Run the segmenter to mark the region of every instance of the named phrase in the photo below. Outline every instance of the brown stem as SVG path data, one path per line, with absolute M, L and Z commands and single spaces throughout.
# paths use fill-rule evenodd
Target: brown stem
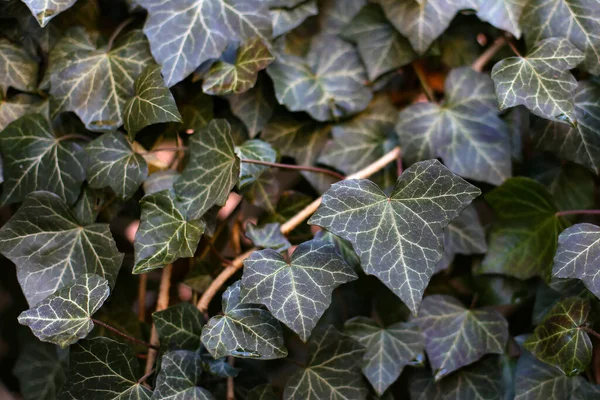
M 419 80 L 425 94 L 430 102 L 435 102 L 435 95 L 432 89 L 427 80 L 427 77 L 425 71 L 422 66 L 418 61 L 413 61 L 412 64 L 414 70 Z
M 158 351 L 159 347 L 152 344 L 138 339 L 120 331 L 113 327 L 97 319 L 91 318 L 91 321 L 95 324 L 101 326 L 110 331 L 130 341 L 147 347 Z
M 161 279 L 159 289 L 159 294 L 156 307 L 156 311 L 161 311 L 167 308 L 169 303 L 169 299 L 170 283 L 172 271 L 172 264 L 168 264 L 162 271 Z M 148 354 L 146 362 L 145 374 L 149 373 L 154 367 L 154 365 L 158 352 L 152 349 L 148 351 Z M 158 334 L 156 328 L 153 323 L 150 343 L 155 344 L 159 343 Z
M 501 36 L 494 41 L 492 45 L 487 48 L 472 64 L 472 69 L 478 72 L 481 72 L 485 66 L 498 51 L 504 47 L 507 43 L 507 37 Z
M 600 334 L 595 331 L 592 329 L 588 327 L 584 326 L 580 326 L 579 328 L 587 333 L 592 335 L 598 339 L 600 339 Z
M 142 376 L 137 382 L 139 384 L 141 384 L 145 382 L 151 375 L 155 373 L 155 369 L 153 368 L 147 373 Z
M 231 265 L 231 260 L 226 259 L 214 246 L 214 245 L 210 240 L 208 243 L 208 246 L 210 250 L 219 260 L 222 264 L 227 265 Z
M 403 172 L 403 168 L 402 161 L 403 163 L 402 156 L 402 151 L 399 151 L 396 160 L 397 171 L 397 175 L 399 178 L 402 174 Z
M 560 211 L 555 214 L 556 216 L 575 215 L 596 215 L 600 214 L 600 210 L 568 210 L 564 211 Z
M 117 27 L 114 31 L 109 39 L 107 47 L 107 52 L 111 50 L 114 43 L 114 42 L 123 29 L 135 20 L 135 16 L 134 18 L 133 16 L 126 19 L 117 26 Z
M 515 55 L 522 58 L 522 56 L 516 47 L 512 40 L 508 40 L 507 43 L 508 45 L 511 49 Z
M 235 396 L 234 377 L 230 375 L 227 379 L 227 392 L 226 396 L 227 400 L 235 400 Z M 228 356 L 228 361 L 229 365 L 233 367 L 234 365 L 234 359 L 232 356 Z
M 239 256 L 232 260 L 231 265 L 224 269 L 213 281 L 203 294 L 200 300 L 197 304 L 197 308 L 202 312 L 206 312 L 212 299 L 230 277 L 234 275 L 243 265 L 243 261 L 258 248 L 252 248 Z M 400 147 L 396 147 L 374 162 L 363 169 L 347 177 L 346 180 L 351 179 L 364 179 L 369 177 L 382 169 L 387 165 L 397 159 L 398 155 L 401 150 Z M 285 236 L 289 233 L 315 212 L 321 202 L 321 197 L 319 197 L 281 226 L 281 231 Z
M 138 289 L 138 320 L 143 323 L 145 320 L 145 315 L 146 311 L 145 306 L 146 302 L 147 280 L 147 274 L 142 274 L 139 276 Z
M 290 169 L 300 170 L 319 173 L 326 174 L 334 177 L 340 180 L 345 179 L 345 176 L 338 173 L 334 171 L 323 168 L 308 166 L 303 166 L 287 164 L 275 163 L 257 160 L 246 159 L 242 159 L 241 162 L 243 163 L 263 165 L 277 168 Z
M 93 139 L 87 136 L 79 134 L 67 134 L 57 138 L 58 141 L 71 140 L 81 140 L 86 141 L 88 142 L 93 140 Z
M 472 310 L 475 308 L 479 300 L 479 293 L 475 293 L 472 299 L 469 309 Z

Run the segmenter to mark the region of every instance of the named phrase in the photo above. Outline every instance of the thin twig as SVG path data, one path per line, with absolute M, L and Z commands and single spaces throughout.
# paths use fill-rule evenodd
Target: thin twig
M 478 72 L 481 72 L 485 66 L 498 51 L 504 47 L 507 43 L 507 38 L 504 36 L 500 36 L 494 41 L 492 45 L 487 48 L 472 64 L 472 69 Z
M 202 312 L 206 312 L 212 299 L 230 277 L 234 275 L 243 265 L 244 260 L 258 248 L 252 248 L 239 256 L 232 260 L 231 265 L 224 269 L 213 281 L 203 294 L 200 300 L 197 304 L 197 308 Z M 387 165 L 397 159 L 398 155 L 401 150 L 400 147 L 396 147 L 374 162 L 363 169 L 347 177 L 346 180 L 351 179 L 364 179 L 369 177 L 382 169 Z M 285 236 L 292 231 L 316 211 L 321 202 L 321 197 L 319 197 L 281 226 L 281 231 Z
M 107 51 L 110 51 L 117 37 L 123 29 L 135 20 L 135 16 L 133 16 L 126 19 L 117 26 L 117 27 L 112 34 L 108 42 L 107 49 Z
M 95 324 L 101 326 L 110 331 L 130 341 L 144 346 L 157 351 L 159 347 L 136 338 L 124 333 L 113 327 L 97 319 L 91 318 L 91 321 Z
M 227 381 L 227 392 L 226 396 L 227 400 L 235 400 L 235 396 L 234 377 L 232 376 L 228 376 Z M 234 357 L 230 356 L 228 356 L 227 360 L 230 366 L 234 368 Z
M 146 301 L 147 281 L 147 274 L 142 274 L 139 276 L 138 289 L 138 320 L 143 323 L 145 320 L 146 309 L 145 308 Z
M 397 172 L 397 176 L 399 177 L 402 175 L 403 171 L 403 167 L 402 163 L 403 163 L 402 155 L 402 151 L 399 151 L 396 160 Z
M 427 80 L 427 77 L 425 71 L 421 65 L 418 61 L 413 61 L 412 64 L 414 70 L 419 80 L 425 94 L 430 102 L 435 102 L 435 95 L 432 89 Z
M 512 40 L 508 40 L 507 43 L 508 45 L 511 49 L 515 55 L 522 58 L 522 56 L 516 47 Z
M 209 249 L 219 260 L 222 264 L 227 265 L 231 265 L 231 260 L 226 259 L 215 247 L 212 241 L 208 241 L 208 245 Z
M 144 383 L 151 375 L 155 373 L 155 369 L 154 368 L 152 369 L 138 380 L 137 383 L 140 384 Z
M 476 306 L 480 298 L 479 293 L 475 293 L 472 299 L 469 309 L 471 310 L 475 309 Z
M 564 211 L 560 211 L 555 214 L 556 216 L 575 215 L 596 215 L 600 214 L 600 210 L 568 210 Z
M 93 140 L 93 138 L 80 134 L 67 134 L 57 138 L 58 141 L 71 140 L 81 140 L 89 142 Z
M 596 337 L 598 339 L 600 339 L 600 334 L 595 331 L 592 329 L 588 327 L 584 326 L 580 326 L 579 328 L 587 333 L 592 335 Z
M 168 264 L 162 271 L 161 279 L 159 289 L 159 294 L 156 307 L 156 311 L 161 311 L 167 308 L 169 303 L 169 299 L 170 283 L 172 271 L 172 264 Z M 146 364 L 145 373 L 149 373 L 153 368 L 158 353 L 154 350 L 150 349 L 148 353 Z M 150 343 L 155 344 L 159 343 L 158 334 L 156 328 L 153 323 Z
M 329 175 L 341 180 L 345 179 L 345 176 L 334 171 L 328 169 L 316 167 L 286 164 L 268 162 L 264 161 L 247 159 L 241 159 L 241 163 L 255 164 L 268 166 L 277 168 L 301 170 L 306 171 L 320 173 Z

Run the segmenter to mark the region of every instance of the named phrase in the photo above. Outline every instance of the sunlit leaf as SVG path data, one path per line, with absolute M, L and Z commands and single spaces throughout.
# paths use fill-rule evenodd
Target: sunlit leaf
M 200 219 L 189 219 L 184 206 L 170 190 L 164 190 L 159 192 L 146 195 L 141 201 L 142 212 L 140 225 L 135 237 L 134 245 L 135 251 L 135 265 L 133 273 L 138 274 L 147 272 L 164 266 L 175 261 L 180 258 L 193 257 L 199 241 L 205 229 L 206 223 Z
M 272 249 L 278 252 L 282 252 L 291 247 L 291 243 L 287 239 L 280 231 L 281 225 L 278 223 L 271 223 L 258 227 L 250 223 L 246 227 L 246 235 L 253 242 L 255 246 L 259 247 Z
M 0 252 L 17 265 L 17 275 L 24 293 L 30 305 L 34 305 L 86 273 L 96 274 L 108 280 L 111 287 L 115 282 L 123 257 L 118 251 L 107 224 L 94 224 L 82 226 L 78 223 L 65 203 L 53 193 L 39 191 L 33 193 L 27 197 L 17 212 L 0 230 Z
M 245 358 L 266 359 L 281 358 L 287 356 L 287 350 L 284 345 L 282 330 L 277 320 L 267 311 L 258 306 L 240 303 L 240 282 L 238 281 L 228 288 L 223 295 L 223 315 L 214 317 L 204 326 L 201 339 L 203 344 L 214 358 L 219 358 L 229 355 Z
M 24 400 L 54 400 L 65 379 L 65 366 L 62 359 L 59 356 L 57 346 L 46 343 L 38 342 L 33 342 L 26 345 L 21 352 L 14 366 L 13 373 L 19 380 L 21 390 Z
M 360 367 L 365 351 L 356 341 L 339 333 L 334 327 L 330 326 L 326 331 L 313 338 L 309 343 L 309 351 L 307 367 L 299 370 L 290 376 L 285 386 L 283 398 L 293 400 L 350 399 L 356 400 L 367 399 L 367 389 L 363 381 Z
M 160 66 L 154 65 L 149 65 L 137 78 L 135 82 L 135 96 L 128 100 L 124 108 L 123 114 L 125 129 L 128 131 L 130 138 L 134 138 L 136 133 L 145 127 L 153 124 L 169 122 L 182 122 L 176 103 L 169 89 L 165 87 L 163 78 L 160 71 Z
M 109 400 L 116 399 L 149 400 L 152 392 L 137 380 L 144 374 L 140 371 L 139 365 L 134 353 L 128 344 L 122 344 L 107 338 L 100 337 L 82 341 L 71 347 L 69 364 L 73 367 L 68 370 L 67 380 L 58 397 L 68 399 L 88 399 Z
M 275 317 L 299 335 L 302 340 L 306 342 L 317 323 L 330 304 L 333 290 L 341 284 L 357 279 L 357 275 L 353 271 L 340 256 L 332 245 L 323 242 L 312 240 L 299 245 L 293 253 L 289 262 L 277 251 L 270 249 L 253 252 L 244 262 L 244 271 L 241 282 L 242 286 L 241 295 L 243 302 L 265 305 Z
M 198 400 L 213 400 L 214 398 L 207 390 L 197 386 L 203 370 L 202 365 L 202 360 L 199 353 L 185 350 L 178 350 L 169 352 L 163 355 L 161 362 L 161 369 L 156 379 L 156 386 L 151 398 L 153 400 L 181 399 Z
M 9 87 L 23 91 L 31 92 L 35 91 L 37 86 L 38 72 L 39 67 L 37 61 L 23 48 L 15 44 L 4 38 L 0 38 L 0 91 L 4 94 Z
M 318 225 L 351 242 L 361 260 L 361 264 L 366 273 L 377 276 L 416 314 L 424 291 L 442 256 L 442 247 L 443 228 L 463 210 L 481 191 L 453 174 L 435 159 L 414 164 L 399 178 L 390 197 L 369 180 L 350 180 L 336 183 L 325 194 L 318 210 L 309 220 L 310 224 Z
M 577 82 L 569 71 L 579 64 L 583 59 L 583 54 L 565 39 L 557 38 L 549 38 L 538 43 L 523 57 L 515 57 L 507 58 L 494 65 L 491 76 L 494 82 L 500 109 L 504 109 L 520 105 L 524 105 L 534 114 L 547 119 L 561 122 L 576 126 L 577 118 L 575 113 L 573 97 L 577 87 Z
M 0 150 L 3 156 L 3 163 L 5 180 L 1 198 L 2 203 L 11 203 L 20 202 L 30 193 L 36 190 L 45 190 L 53 192 L 70 204 L 74 203 L 79 195 L 81 185 L 85 178 L 85 156 L 79 140 L 75 140 L 69 137 L 57 137 L 53 131 L 48 121 L 40 114 L 31 114 L 20 118 L 12 123 L 0 133 Z
M 362 371 L 376 391 L 380 396 L 386 391 L 388 387 L 398 379 L 404 367 L 422 359 L 422 354 L 424 350 L 424 337 L 416 325 L 409 323 L 397 323 L 384 328 L 378 325 L 376 321 L 363 317 L 356 317 L 347 321 L 344 326 L 344 333 L 355 339 L 367 349 L 363 359 Z
M 30 309 L 23 312 L 19 317 L 19 323 L 29 326 L 33 332 L 40 340 L 66 347 L 86 337 L 94 327 L 91 317 L 102 305 L 109 295 L 109 285 L 107 280 L 95 274 L 86 274 L 79 277 L 43 300 Z
M 241 160 L 254 160 L 274 163 L 277 158 L 277 154 L 270 144 L 260 140 L 253 139 L 245 142 L 241 145 L 235 147 L 235 152 Z M 240 168 L 240 176 L 238 186 L 241 189 L 255 182 L 262 173 L 270 167 L 268 166 L 242 162 Z
M 265 43 L 269 41 L 272 32 L 271 21 L 266 2 L 259 0 L 174 0 L 167 2 L 160 0 L 139 0 L 136 2 L 149 12 L 144 29 L 150 43 L 153 56 L 161 65 L 166 84 L 170 87 L 182 80 L 190 74 L 205 61 L 219 58 L 230 41 L 242 41 L 256 36 Z
M 410 163 L 440 156 L 445 164 L 455 173 L 464 177 L 487 182 L 498 185 L 511 176 L 511 148 L 508 126 L 497 116 L 498 108 L 492 81 L 488 76 L 474 71 L 470 68 L 466 67 L 452 70 L 446 79 L 445 86 L 446 100 L 440 105 L 430 102 L 413 104 L 400 112 L 396 128 L 406 161 Z
M 41 27 L 45 27 L 51 19 L 52 19 L 62 12 L 70 8 L 78 0 L 22 0 L 30 10 L 32 14 L 36 19 Z
M 258 133 L 262 131 L 272 116 L 277 103 L 273 91 L 272 85 L 265 75 L 259 75 L 256 85 L 251 89 L 243 93 L 231 95 L 227 97 L 229 101 L 233 114 L 241 120 L 247 128 L 250 138 L 256 137 Z
M 231 135 L 231 128 L 227 120 L 212 120 L 208 126 L 191 136 L 189 153 L 191 157 L 180 178 L 175 184 L 174 188 L 178 196 L 182 198 L 187 210 L 189 220 L 194 220 L 199 218 L 214 205 L 224 205 L 229 193 L 238 181 L 240 170 L 240 162 L 234 151 L 234 147 Z
M 524 343 L 524 347 L 542 361 L 557 367 L 567 376 L 577 375 L 585 371 L 592 359 L 592 343 L 587 333 L 580 328 L 587 324 L 590 311 L 590 306 L 587 301 L 575 298 L 568 298 L 555 305 L 536 328 L 533 333 Z
M 474 310 L 468 309 L 459 301 L 452 297 L 443 295 L 433 295 L 425 298 L 420 308 L 418 317 L 414 321 L 424 333 L 425 339 L 425 348 L 434 373 L 434 378 L 438 380 L 463 366 L 468 365 L 478 360 L 486 354 L 493 353 L 502 354 L 508 338 L 508 323 L 499 312 L 491 310 Z
M 279 0 L 271 0 L 269 10 L 271 16 L 273 27 L 273 36 L 276 37 L 288 32 L 292 30 L 298 26 L 307 18 L 318 14 L 317 0 L 297 1 L 296 4 L 287 4 Z

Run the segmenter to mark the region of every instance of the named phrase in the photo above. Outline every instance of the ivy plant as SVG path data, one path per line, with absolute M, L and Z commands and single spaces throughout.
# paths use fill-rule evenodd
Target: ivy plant
M 0 397 L 28 400 L 165 400 L 169 399 L 330 400 L 579 400 L 600 399 L 600 178 L 600 0 L 0 0 L 0 305 Z

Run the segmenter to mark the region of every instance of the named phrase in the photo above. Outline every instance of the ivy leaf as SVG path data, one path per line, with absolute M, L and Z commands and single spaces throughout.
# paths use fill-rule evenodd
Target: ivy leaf
M 283 398 L 293 400 L 348 399 L 366 399 L 368 391 L 364 384 L 360 369 L 360 364 L 366 351 L 359 344 L 352 339 L 339 333 L 334 327 L 331 326 L 309 342 L 309 361 L 306 368 L 300 370 L 291 375 L 285 386 Z
M 146 194 L 153 194 L 165 190 L 173 191 L 174 184 L 180 176 L 180 173 L 169 169 L 169 170 L 158 171 L 152 174 L 144 181 L 143 185 L 143 189 Z
M 68 0 L 64 1 L 50 0 L 23 0 L 41 27 L 45 27 L 49 21 L 64 11 L 70 8 L 78 0 Z
M 356 51 L 352 45 L 338 38 L 328 36 L 325 41 L 310 50 L 306 58 L 285 54 L 278 54 L 276 60 L 266 69 L 273 81 L 276 96 L 280 104 L 284 105 L 291 111 L 305 111 L 318 121 L 334 120 L 350 116 L 365 109 L 369 103 L 372 96 L 371 92 L 365 85 L 367 78 L 363 65 Z
M 180 258 L 193 257 L 206 225 L 204 221 L 200 219 L 189 220 L 184 205 L 176 198 L 172 191 L 165 190 L 144 196 L 140 202 L 142 210 L 141 222 L 134 241 L 135 255 L 135 264 L 133 274 L 140 274 L 162 267 L 175 261 Z
M 578 87 L 574 97 L 574 109 L 577 126 L 573 127 L 565 124 L 551 121 L 539 120 L 534 123 L 532 135 L 537 146 L 543 150 L 552 152 L 562 159 L 566 159 L 590 168 L 597 174 L 600 173 L 600 138 L 597 133 L 600 128 L 600 105 L 598 101 L 600 97 L 600 86 L 592 81 L 578 82 Z
M 263 209 L 270 213 L 275 212 L 276 207 L 280 194 L 280 186 L 277 174 L 274 170 L 267 170 L 245 191 L 244 195 L 250 204 Z
M 265 75 L 259 75 L 256 85 L 249 90 L 243 93 L 231 95 L 227 97 L 230 104 L 232 113 L 243 122 L 247 129 L 250 138 L 256 137 L 264 128 L 272 116 L 277 103 L 274 95 L 272 86 Z
M 10 123 L 17 120 L 23 116 L 33 113 L 40 112 L 44 103 L 37 97 L 26 94 L 19 94 L 12 96 L 9 98 L 3 98 L 3 94 L 0 92 L 0 132 L 6 128 Z
M 600 281 L 597 276 L 597 261 L 600 256 L 600 228 L 595 225 L 587 223 L 580 223 L 565 229 L 558 238 L 558 248 L 554 257 L 554 263 L 552 271 L 553 276 L 559 278 L 565 278 L 580 279 L 585 285 L 595 296 L 600 298 Z
M 74 111 L 85 124 L 87 129 L 94 131 L 115 130 L 123 124 L 126 101 L 134 95 L 134 81 L 142 72 L 152 59 L 145 36 L 140 30 L 134 30 L 115 42 L 114 46 L 110 49 L 105 47 L 71 51 L 63 55 L 70 61 L 61 65 L 58 71 L 50 77 L 51 87 L 50 94 L 57 100 L 57 109 L 64 111 Z
M 520 38 L 522 32 L 522 28 L 525 24 L 521 22 L 521 18 L 524 8 L 528 2 L 527 0 L 496 0 L 490 1 L 480 0 L 477 15 L 480 19 L 489 23 L 498 28 L 509 32 L 517 38 Z
M 240 371 L 240 369 L 232 367 L 228 362 L 226 357 L 215 360 L 209 354 L 203 359 L 204 363 L 203 367 L 205 371 L 208 371 L 211 375 L 222 378 L 237 377 Z
M 164 86 L 164 81 L 160 71 L 160 66 L 156 65 L 149 65 L 137 78 L 135 82 L 135 96 L 128 100 L 123 111 L 125 129 L 128 131 L 130 139 L 134 138 L 136 133 L 145 127 L 153 124 L 171 122 L 182 122 L 182 118 L 178 110 L 174 99 L 168 88 Z
M 19 90 L 29 92 L 35 92 L 37 85 L 38 70 L 39 66 L 36 60 L 31 57 L 24 48 L 7 40 L 9 39 L 0 38 L 0 90 L 4 95 L 9 86 Z
M 165 3 L 159 0 L 140 0 L 136 2 L 148 11 L 148 17 L 144 27 L 144 31 L 149 40 L 154 58 L 161 64 L 166 84 L 170 87 L 184 79 L 206 61 L 219 58 L 229 43 L 257 37 L 267 44 L 272 34 L 271 21 L 267 7 L 268 2 L 257 0 L 176 0 Z
M 40 340 L 56 344 L 64 348 L 86 337 L 94 327 L 91 317 L 102 305 L 109 295 L 109 285 L 107 280 L 95 274 L 86 274 L 79 277 L 21 314 L 19 318 L 19 323 L 30 327 L 33 332 Z
M 281 225 L 278 223 L 271 223 L 258 227 L 253 224 L 247 224 L 246 229 L 246 236 L 253 242 L 255 246 L 259 247 L 272 249 L 280 253 L 290 248 L 291 244 L 285 236 L 281 232 Z
M 317 323 L 330 304 L 333 290 L 341 284 L 357 279 L 357 276 L 336 251 L 333 245 L 318 241 L 312 240 L 300 244 L 293 253 L 289 262 L 277 251 L 270 249 L 253 252 L 244 262 L 241 296 L 243 302 L 260 304 L 264 304 L 275 317 L 286 325 L 306 342 Z
M 588 335 L 580 328 L 588 322 L 590 306 L 587 301 L 576 298 L 567 298 L 555 305 L 536 328 L 533 333 L 524 343 L 525 348 L 542 361 L 557 367 L 567 376 L 575 376 L 585 371 L 592 359 L 592 343 Z
M 366 273 L 377 276 L 384 283 L 416 314 L 424 291 L 442 255 L 442 238 L 444 226 L 458 215 L 481 191 L 453 174 L 435 159 L 414 164 L 403 173 L 389 197 L 373 183 L 367 180 L 349 180 L 336 183 L 325 193 L 321 204 L 308 223 L 320 226 L 351 242 Z
M 319 34 L 323 37 L 338 35 L 359 11 L 367 4 L 367 0 L 325 0 L 320 2 L 319 7 L 319 22 L 320 30 Z
M 71 208 L 73 214 L 78 222 L 83 225 L 89 225 L 95 222 L 102 207 L 105 203 L 105 194 L 102 190 L 96 189 L 92 189 L 87 185 L 85 185 L 79 198 L 75 204 Z
M 581 382 L 575 393 L 570 400 L 594 400 L 600 396 L 600 385 L 595 385 L 585 380 L 581 380 Z
M 99 337 L 80 342 L 71 347 L 69 364 L 73 367 L 68 370 L 67 380 L 60 393 L 58 398 L 79 399 L 96 399 L 100 400 L 121 399 L 149 400 L 152 392 L 137 381 L 143 375 L 139 370 L 139 364 L 129 344 L 122 344 L 107 338 Z
M 167 309 L 153 313 L 152 317 L 160 340 L 161 348 L 172 350 L 199 350 L 201 346 L 200 336 L 203 324 L 203 317 L 199 310 L 189 303 L 184 302 L 167 308 Z
M 254 160 L 274 163 L 277 158 L 277 153 L 271 146 L 271 145 L 263 141 L 254 139 L 255 140 L 248 140 L 241 145 L 235 147 L 235 152 L 241 160 Z M 270 167 L 262 165 L 249 163 L 241 163 L 240 170 L 240 177 L 238 183 L 238 187 L 241 189 L 250 185 L 265 171 Z
M 279 400 L 279 398 L 276 394 L 272 386 L 268 384 L 264 384 L 253 388 L 253 389 L 248 392 L 248 400 Z
M 176 132 L 183 131 L 189 133 L 198 132 L 207 126 L 214 118 L 214 106 L 212 97 L 199 91 L 191 98 L 190 102 L 181 106 L 181 113 L 182 123 L 178 123 L 170 124 L 172 129 Z
M 550 274 L 552 259 L 556 251 L 558 234 L 568 226 L 564 218 L 556 216 L 558 210 L 551 195 L 544 186 L 528 178 L 519 177 L 509 179 L 501 186 L 486 195 L 486 199 L 493 209 L 499 221 L 492 228 L 489 240 L 489 250 L 481 265 L 480 272 L 504 274 L 521 279 L 527 279 L 535 276 L 539 276 L 546 279 Z
M 578 65 L 583 59 L 583 54 L 565 39 L 559 38 L 550 38 L 537 43 L 524 57 L 513 57 L 507 58 L 494 65 L 491 75 L 494 82 L 499 104 L 501 110 L 519 105 L 524 105 L 534 114 L 547 119 L 567 123 L 573 126 L 577 126 L 577 118 L 575 114 L 573 98 L 577 85 L 577 81 L 569 71 Z
M 240 292 L 240 282 L 238 281 L 228 288 L 223 295 L 222 301 L 224 315 L 211 318 L 208 324 L 204 326 L 201 339 L 203 344 L 215 359 L 230 355 L 237 357 L 261 359 L 272 359 L 286 357 L 288 352 L 284 345 L 283 334 L 278 321 L 267 311 L 257 306 L 241 303 Z
M 534 400 L 538 399 L 557 400 L 561 400 L 565 399 L 565 394 L 569 394 L 573 393 L 583 380 L 581 377 L 567 377 L 557 368 L 537 360 L 534 356 L 526 352 L 519 358 L 515 373 L 515 400 Z
M 362 9 L 342 31 L 342 37 L 356 43 L 361 58 L 368 72 L 369 80 L 373 82 L 382 75 L 410 63 L 416 56 L 408 41 L 388 22 L 383 11 L 379 5 L 369 4 Z
M 238 48 L 235 62 L 232 64 L 225 61 L 219 61 L 212 65 L 210 69 L 204 78 L 203 87 L 203 91 L 208 94 L 215 95 L 240 94 L 247 91 L 255 85 L 258 76 L 258 72 L 266 68 L 274 59 L 274 58 L 267 47 L 260 38 L 256 37 L 243 44 Z
M 307 18 L 318 14 L 317 0 L 299 1 L 294 5 L 286 4 L 277 0 L 271 1 L 271 2 L 269 10 L 272 21 L 273 29 L 273 38 L 284 34 L 299 26 Z
M 65 379 L 65 369 L 58 353 L 58 349 L 55 345 L 39 342 L 33 342 L 26 345 L 21 351 L 13 369 L 13 373 L 19 380 L 22 395 L 25 400 L 54 400 Z
M 184 350 L 167 352 L 162 358 L 161 363 L 161 369 L 156 379 L 156 387 L 151 399 L 154 400 L 179 399 L 200 400 L 212 400 L 215 398 L 206 390 L 197 386 L 202 372 L 202 360 L 199 354 L 195 352 Z
M 392 383 L 397 380 L 405 366 L 413 364 L 418 358 L 422 362 L 422 355 L 424 348 L 424 338 L 417 326 L 411 323 L 398 323 L 382 328 L 374 320 L 364 317 L 356 317 L 347 321 L 344 326 L 344 333 L 363 345 L 367 350 L 363 358 L 363 372 L 380 397 Z
M 527 2 L 521 20 L 521 24 L 525 33 L 525 37 L 528 47 L 532 47 L 536 42 L 553 37 L 561 37 L 566 39 L 580 50 L 585 56 L 583 65 L 586 70 L 595 75 L 600 74 L 600 39 L 597 34 L 598 24 L 600 17 L 600 11 L 593 2 L 578 0 L 552 0 L 548 1 L 535 0 Z
M 463 254 L 467 255 L 472 254 L 487 253 L 487 248 L 484 230 L 479 220 L 476 209 L 471 205 L 462 211 L 460 215 L 449 223 L 444 230 L 444 256 L 438 265 L 437 271 L 447 268 L 456 254 Z
M 107 224 L 94 224 L 82 226 L 78 223 L 65 203 L 53 193 L 39 191 L 29 195 L 15 214 L 0 230 L 0 252 L 17 265 L 17 276 L 29 304 L 34 305 L 84 274 L 90 273 L 99 275 L 107 280 L 112 287 L 115 281 L 124 256 L 118 251 Z
M 237 182 L 240 171 L 240 161 L 234 151 L 233 141 L 231 135 L 231 127 L 226 120 L 220 119 L 211 121 L 208 126 L 193 135 L 190 140 L 189 153 L 191 157 L 180 178 L 174 185 L 177 195 L 183 199 L 188 215 L 188 220 L 194 220 L 199 218 L 214 205 L 224 206 L 230 192 Z
M 498 185 L 511 176 L 511 151 L 508 125 L 497 116 L 497 101 L 493 91 L 493 84 L 490 78 L 467 67 L 451 70 L 446 80 L 445 85 L 446 100 L 440 105 L 433 103 L 419 103 L 411 105 L 400 112 L 396 129 L 408 163 L 436 157 L 441 157 L 446 165 L 455 173 L 465 177 Z
M 0 134 L 0 151 L 2 152 L 5 181 L 0 199 L 3 204 L 21 202 L 30 193 L 37 190 L 47 190 L 53 192 L 70 204 L 74 203 L 79 196 L 81 184 L 85 179 L 85 157 L 81 146 L 69 137 L 63 138 L 55 136 L 48 121 L 42 115 L 33 114 L 22 117 L 5 128 Z
M 89 157 L 87 168 L 87 177 L 90 187 L 99 189 L 109 186 L 114 191 L 116 195 L 123 199 L 127 199 L 133 195 L 148 175 L 148 166 L 143 156 L 135 152 L 126 137 L 119 132 L 103 134 L 86 146 L 86 151 Z
M 429 360 L 434 371 L 434 376 L 436 381 L 462 367 L 478 360 L 486 354 L 493 353 L 502 354 L 508 338 L 508 323 L 501 314 L 494 310 L 471 310 L 464 307 L 459 301 L 452 297 L 443 295 L 434 295 L 426 297 L 423 301 L 419 311 L 419 316 L 414 321 L 425 334 L 425 347 Z

